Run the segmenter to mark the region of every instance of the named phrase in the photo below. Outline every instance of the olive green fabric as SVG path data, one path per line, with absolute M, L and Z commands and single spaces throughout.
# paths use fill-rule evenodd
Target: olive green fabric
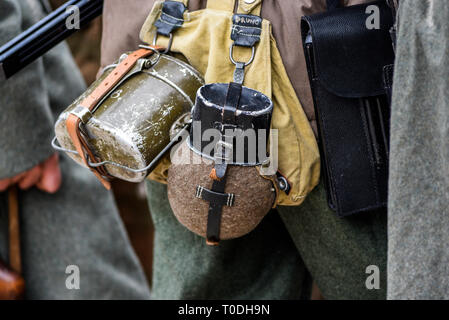
M 324 189 L 321 185 L 312 192 L 301 207 L 280 206 L 268 214 L 254 231 L 239 239 L 222 241 L 218 247 L 209 247 L 204 244 L 204 239 L 194 234 L 182 226 L 176 219 L 168 203 L 166 186 L 153 181 L 147 181 L 147 189 L 149 205 L 155 227 L 155 248 L 154 257 L 152 298 L 157 299 L 297 299 L 308 296 L 310 292 L 310 283 L 307 276 L 307 268 L 317 283 L 326 299 L 386 299 L 386 213 L 379 213 L 346 219 L 341 219 L 328 209 L 325 199 Z M 365 272 L 369 265 L 378 266 L 380 271 L 380 289 L 368 290 L 365 285 L 368 276 Z
M 217 247 L 206 246 L 203 238 L 193 233 L 180 224 L 175 217 L 169 205 L 166 185 L 151 181 L 147 181 L 147 187 L 149 204 L 155 229 L 155 249 L 154 254 L 152 299 L 300 299 L 302 288 L 307 279 L 304 265 L 301 258 L 280 219 L 278 215 L 274 212 L 269 213 L 255 231 L 242 238 L 223 242 Z
M 386 299 L 387 279 L 387 214 L 385 210 L 343 218 L 339 218 L 328 208 L 324 186 L 320 185 L 310 194 L 302 205 L 297 207 L 278 206 L 277 210 L 282 218 L 289 233 L 295 243 L 300 254 L 312 276 L 326 299 Z M 377 266 L 379 270 L 380 289 L 367 290 L 366 281 L 369 275 L 366 271 L 367 266 Z
M 318 147 L 312 129 L 285 70 L 283 63 L 274 38 L 271 31 L 271 23 L 267 20 L 263 20 L 260 41 L 256 46 L 254 61 L 245 70 L 245 78 L 244 85 L 259 91 L 272 98 L 274 104 L 271 127 L 278 131 L 278 141 L 277 154 L 272 153 L 271 157 L 276 156 L 279 170 L 287 178 L 291 185 L 291 190 L 288 195 L 282 192 L 278 195 L 278 204 L 287 205 L 298 205 L 302 203 L 307 195 L 317 184 L 319 180 L 320 167 Z M 207 9 L 184 13 L 184 25 L 175 31 L 171 51 L 183 54 L 192 66 L 205 76 L 205 83 L 227 83 L 232 81 L 235 67 L 229 56 L 229 49 L 233 42 L 231 38 L 232 20 L 234 5 L 234 0 L 209 1 Z M 156 31 L 154 24 L 161 14 L 163 1 L 157 1 L 142 28 L 140 35 L 143 42 L 152 43 Z M 235 47 L 234 52 L 234 60 L 239 61 L 249 61 L 251 54 L 251 49 L 247 48 Z M 167 178 L 159 173 L 167 171 L 162 165 L 149 177 L 163 183 Z M 157 45 L 168 46 L 168 37 L 158 37 Z

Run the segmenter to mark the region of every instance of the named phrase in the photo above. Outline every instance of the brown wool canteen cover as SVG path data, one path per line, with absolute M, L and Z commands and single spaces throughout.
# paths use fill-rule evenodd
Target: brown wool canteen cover
M 209 175 L 214 166 L 213 161 L 202 157 L 190 149 L 186 139 L 177 149 L 173 151 L 171 156 L 172 164 L 168 171 L 168 196 L 171 207 L 178 221 L 191 231 L 206 238 L 209 203 L 197 197 L 196 189 L 198 185 L 211 189 L 213 181 Z M 230 165 L 228 169 L 225 192 L 235 195 L 234 206 L 223 206 L 220 234 L 220 240 L 226 240 L 241 237 L 255 229 L 272 207 L 275 201 L 276 193 L 271 180 L 260 175 L 256 167 L 249 167 Z
M 100 102 L 92 112 L 90 119 L 81 127 L 81 131 L 91 149 L 100 162 L 106 162 L 105 167 L 108 173 L 113 177 L 132 182 L 142 182 L 149 173 L 149 170 L 138 171 L 148 167 L 152 162 L 170 142 L 170 129 L 172 125 L 190 111 L 193 106 L 197 90 L 205 83 L 202 77 L 194 68 L 181 60 L 165 54 L 155 53 L 147 58 L 139 59 L 135 65 L 118 84 Z M 117 64 L 107 67 L 101 77 L 89 87 L 85 93 L 81 96 L 60 115 L 55 126 L 56 138 L 62 148 L 69 156 L 79 164 L 84 165 L 82 159 L 77 153 L 67 130 L 66 121 L 69 116 L 85 98 L 89 96 L 128 54 L 123 54 Z M 59 149 L 54 140 L 53 146 Z
M 172 165 L 168 170 L 168 198 L 172 209 L 179 222 L 196 234 L 206 238 L 208 244 L 217 245 L 219 241 L 241 237 L 252 231 L 275 204 L 278 191 L 275 176 L 262 176 L 261 173 L 269 174 L 270 171 L 259 169 L 270 164 L 266 148 L 270 129 L 270 121 L 273 104 L 269 98 L 261 93 L 236 83 L 214 83 L 202 86 L 198 91 L 195 105 L 192 111 L 192 125 L 187 138 L 177 148 L 173 148 L 171 154 Z M 216 138 L 211 140 L 212 135 Z

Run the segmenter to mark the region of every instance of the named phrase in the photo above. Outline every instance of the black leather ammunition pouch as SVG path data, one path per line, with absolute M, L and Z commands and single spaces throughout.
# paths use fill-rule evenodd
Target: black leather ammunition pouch
M 345 216 L 386 207 L 387 201 L 389 139 L 389 121 L 390 109 L 385 82 L 384 70 L 394 63 L 394 53 L 389 29 L 393 26 L 393 15 L 385 1 L 378 1 L 366 4 L 341 8 L 337 5 L 329 5 L 339 1 L 328 1 L 328 11 L 302 18 L 302 35 L 318 125 L 321 154 L 323 163 L 323 174 L 327 189 L 329 206 L 340 216 Z M 376 25 L 376 17 L 380 20 L 379 28 L 368 28 Z M 378 7 L 378 16 L 375 8 L 369 6 Z

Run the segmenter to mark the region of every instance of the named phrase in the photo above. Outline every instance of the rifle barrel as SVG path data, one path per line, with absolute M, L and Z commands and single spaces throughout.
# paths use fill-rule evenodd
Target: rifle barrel
M 102 14 L 104 0 L 70 0 L 43 19 L 8 42 L 0 48 L 0 81 L 7 79 L 41 56 L 78 30 L 76 28 L 70 29 L 66 25 L 67 19 L 74 13 L 67 9 L 71 6 L 77 6 L 79 10 L 80 27 L 84 26 L 94 19 Z

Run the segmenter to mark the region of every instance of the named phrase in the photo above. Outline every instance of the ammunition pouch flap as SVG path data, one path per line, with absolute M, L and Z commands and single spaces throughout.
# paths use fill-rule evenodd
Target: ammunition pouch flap
M 302 18 L 302 35 L 305 40 L 309 32 L 312 38 L 314 53 L 314 68 L 316 72 L 317 81 L 330 92 L 341 97 L 356 98 L 380 95 L 385 93 L 382 75 L 384 66 L 392 64 L 394 60 L 394 56 L 389 31 L 393 24 L 393 17 L 389 8 L 384 1 L 377 1 L 372 3 L 342 8 Z M 380 22 L 379 29 L 367 29 L 369 15 L 366 10 L 371 4 L 380 9 L 378 18 Z

